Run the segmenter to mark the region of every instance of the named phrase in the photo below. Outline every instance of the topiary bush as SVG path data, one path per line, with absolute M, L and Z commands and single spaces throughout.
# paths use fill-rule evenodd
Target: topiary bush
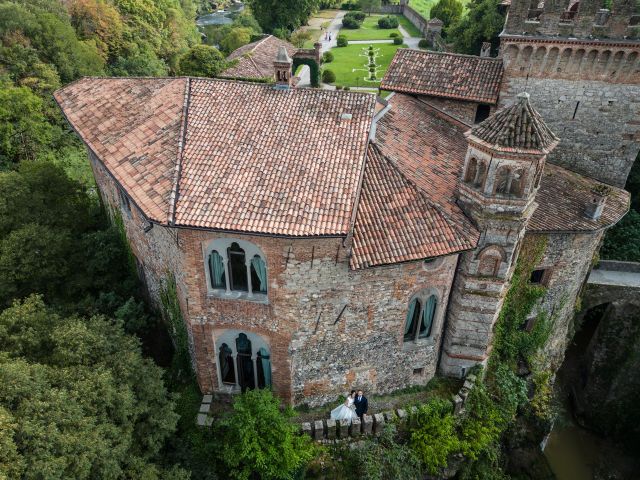
M 389 16 L 384 16 L 386 17 L 382 17 L 378 20 L 378 24 L 379 28 L 384 29 L 391 29 L 396 28 L 399 26 L 399 22 L 397 18 Z
M 322 59 L 323 63 L 330 63 L 334 60 L 334 56 L 332 52 L 328 51 L 324 53 Z
M 373 49 L 372 51 L 371 49 L 368 53 L 369 57 L 373 57 L 374 55 Z
M 394 38 L 399 37 L 399 34 L 396 32 L 391 32 L 389 36 L 390 38 Z
M 326 69 L 322 72 L 322 79 L 323 83 L 331 83 L 335 82 L 336 78 L 335 74 L 332 70 Z
M 397 37 L 393 39 L 393 44 L 396 45 L 401 45 L 403 42 L 403 38 Z
M 345 16 L 342 21 L 342 24 L 343 28 L 352 29 L 356 29 L 360 28 L 361 24 L 362 23 L 352 17 L 349 17 Z
M 338 35 L 337 40 L 337 47 L 345 47 L 348 45 L 348 41 L 346 36 L 344 35 Z
M 370 72 L 375 72 L 375 66 L 370 66 L 369 69 Z
M 425 49 L 429 47 L 429 43 L 427 39 L 423 38 L 419 41 L 418 46 L 420 48 Z

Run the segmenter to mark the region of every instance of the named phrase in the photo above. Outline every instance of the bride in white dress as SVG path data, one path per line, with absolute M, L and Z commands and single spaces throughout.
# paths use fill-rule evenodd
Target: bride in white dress
M 350 394 L 347 397 L 344 403 L 331 411 L 330 418 L 334 420 L 340 420 L 344 419 L 351 420 L 357 418 L 354 405 L 354 400 L 356 392 L 355 390 L 352 390 Z

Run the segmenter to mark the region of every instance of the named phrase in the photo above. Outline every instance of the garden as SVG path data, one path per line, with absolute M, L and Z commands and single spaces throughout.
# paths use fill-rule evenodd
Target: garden
M 397 45 L 393 44 L 354 44 L 332 49 L 333 61 L 325 65 L 325 70 L 332 70 L 336 79 L 333 83 L 337 86 L 364 87 L 377 88 L 398 48 L 407 48 L 404 44 Z

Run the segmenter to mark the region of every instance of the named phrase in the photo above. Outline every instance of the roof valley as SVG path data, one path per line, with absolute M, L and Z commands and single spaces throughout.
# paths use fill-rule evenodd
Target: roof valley
M 176 208 L 179 192 L 179 185 L 182 167 L 182 160 L 185 147 L 188 117 L 191 94 L 191 78 L 186 79 L 183 105 L 177 151 L 172 190 L 170 196 L 168 216 L 167 221 L 169 225 L 175 225 Z

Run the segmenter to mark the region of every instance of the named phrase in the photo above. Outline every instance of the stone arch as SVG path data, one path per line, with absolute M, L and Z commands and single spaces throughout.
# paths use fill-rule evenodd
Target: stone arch
M 502 247 L 495 245 L 491 245 L 484 248 L 478 255 L 478 260 L 477 275 L 483 276 L 494 277 L 498 275 L 502 263 L 506 261 L 506 255 Z
M 534 65 L 541 65 L 547 52 L 547 48 L 543 46 L 539 46 L 536 50 L 535 53 L 533 57 L 533 61 Z
M 471 157 L 468 162 L 464 180 L 467 183 L 472 183 L 476 177 L 477 173 L 478 165 L 478 161 L 475 157 Z
M 562 50 L 556 71 L 558 73 L 562 73 L 566 71 L 570 62 L 573 52 L 572 48 L 566 48 Z
M 607 71 L 608 75 L 612 77 L 616 75 L 619 71 L 625 55 L 625 51 L 619 50 L 613 56 L 612 62 L 611 62 L 610 66 Z
M 403 342 L 433 341 L 440 329 L 443 315 L 442 300 L 441 293 L 435 288 L 425 288 L 413 294 L 410 298 L 403 328 Z
M 547 54 L 544 66 L 544 72 L 551 73 L 555 71 L 555 66 L 558 58 L 559 52 L 559 47 L 552 47 Z
M 515 196 L 519 198 L 523 196 L 526 178 L 526 171 L 522 168 L 518 168 L 511 171 L 511 181 L 509 187 L 509 194 Z
M 605 73 L 606 69 L 611 57 L 611 50 L 605 50 L 600 52 L 597 59 L 594 71 L 594 75 L 601 75 Z
M 506 62 L 505 68 L 507 68 L 512 64 L 516 65 L 515 64 L 515 62 L 517 62 L 519 55 L 520 50 L 517 45 L 513 44 L 509 45 L 504 55 Z
M 588 76 L 592 71 L 596 62 L 598 54 L 598 50 L 592 49 L 586 54 L 585 59 L 582 65 L 581 72 Z
M 312 87 L 318 87 L 320 84 L 320 68 L 318 64 L 314 59 L 308 58 L 293 57 L 292 62 L 292 72 L 296 72 L 298 66 L 303 65 L 308 65 L 310 70 L 310 83 Z
M 529 64 L 533 51 L 533 47 L 530 45 L 528 45 L 523 48 L 521 53 L 519 62 L 518 62 L 520 66 L 520 70 L 523 71 L 529 66 Z
M 630 52 L 627 56 L 622 66 L 621 71 L 620 77 L 625 78 L 629 75 L 633 75 L 635 70 L 635 65 L 638 59 L 638 52 Z
M 508 184 L 509 184 L 510 170 L 510 166 L 501 166 L 497 169 L 495 177 L 493 193 L 496 194 L 508 194 L 509 189 Z
M 576 73 L 580 71 L 580 67 L 585 55 L 585 50 L 581 48 L 576 50 L 571 59 L 567 67 L 566 71 L 571 74 Z

